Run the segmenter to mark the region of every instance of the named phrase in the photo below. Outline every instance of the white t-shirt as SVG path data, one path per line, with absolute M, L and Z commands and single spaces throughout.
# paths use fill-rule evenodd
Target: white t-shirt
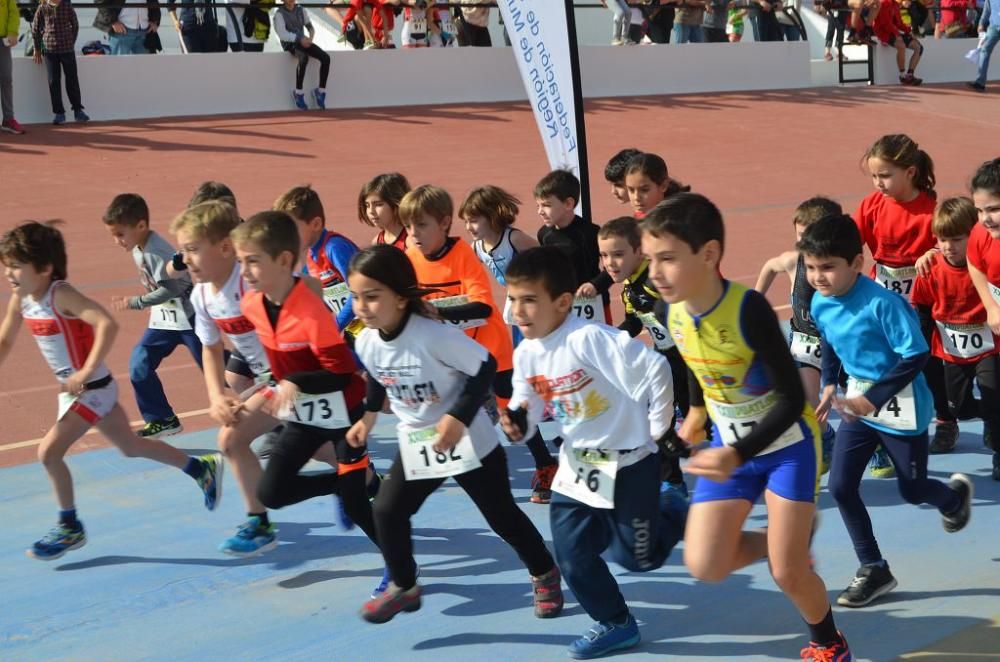
M 673 417 L 673 390 L 670 368 L 665 359 L 646 345 L 614 327 L 569 316 L 562 325 L 544 338 L 523 340 L 514 351 L 514 362 L 512 407 L 528 401 L 528 435 L 532 433 L 546 409 L 561 428 L 561 436 L 570 447 L 606 450 L 630 450 L 644 448 L 656 452 L 655 441 L 668 429 Z
M 355 350 L 372 378 L 385 388 L 393 411 L 401 424 L 411 428 L 433 427 L 456 404 L 464 388 L 467 377 L 477 374 L 489 356 L 487 350 L 457 329 L 411 313 L 402 332 L 390 341 L 383 340 L 376 329 L 366 328 L 356 337 Z M 481 407 L 467 430 L 477 456 L 482 459 L 500 443 L 485 411 Z
M 214 292 L 212 283 L 196 283 L 192 293 L 191 302 L 195 312 L 195 332 L 202 344 L 208 346 L 221 342 L 221 334 L 225 334 L 237 351 L 241 354 L 256 377 L 270 372 L 269 360 L 252 324 L 243 314 L 240 307 L 241 300 L 247 287 L 240 274 L 239 265 L 235 265 L 226 283 L 221 290 Z

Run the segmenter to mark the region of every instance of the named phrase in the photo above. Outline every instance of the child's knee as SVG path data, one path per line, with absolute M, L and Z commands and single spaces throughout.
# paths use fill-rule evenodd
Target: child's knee
M 39 462 L 48 467 L 62 462 L 64 457 L 65 453 L 62 449 L 57 447 L 55 443 L 51 440 L 47 440 L 39 445 L 37 455 Z
M 149 363 L 149 355 L 144 345 L 138 345 L 132 350 L 129 361 L 129 374 L 131 382 L 140 382 L 145 381 L 148 377 L 150 368 Z
M 793 595 L 801 591 L 802 586 L 804 586 L 807 581 L 810 571 L 807 563 L 803 559 L 803 562 L 796 562 L 772 563 L 770 568 L 772 576 L 775 582 L 784 593 Z
M 927 483 L 923 480 L 917 481 L 901 479 L 898 481 L 900 495 L 906 502 L 915 505 L 925 503 L 923 486 Z
M 684 563 L 691 575 L 698 580 L 713 583 L 717 583 L 722 581 L 727 577 L 728 573 L 717 560 L 691 553 L 685 547 L 684 558 Z

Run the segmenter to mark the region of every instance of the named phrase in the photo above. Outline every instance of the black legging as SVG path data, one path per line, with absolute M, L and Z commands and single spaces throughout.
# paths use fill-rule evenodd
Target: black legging
M 330 56 L 323 50 L 313 43 L 307 48 L 303 48 L 300 44 L 294 44 L 291 48 L 290 52 L 295 56 L 298 62 L 296 70 L 296 89 L 301 91 L 310 56 L 320 62 L 319 88 L 325 88 L 329 74 L 331 61 Z
M 825 39 L 825 47 L 828 49 L 832 48 L 835 43 L 841 43 L 844 38 L 844 32 L 846 28 L 846 22 L 849 12 L 835 11 L 829 9 L 827 29 Z M 835 38 L 838 31 L 841 36 L 839 41 Z
M 469 495 L 493 531 L 513 548 L 532 575 L 538 577 L 550 571 L 555 563 L 540 533 L 514 501 L 511 491 L 506 457 L 503 448 L 499 445 L 481 460 L 482 467 L 454 477 L 459 486 Z M 446 479 L 406 480 L 401 458 L 397 456 L 375 499 L 374 512 L 375 524 L 383 555 L 393 583 L 405 591 L 416 584 L 416 565 L 414 560 L 411 530 L 411 518 L 426 500 Z
M 269 509 L 277 509 L 318 496 L 338 494 L 342 500 L 346 514 L 377 544 L 371 506 L 366 488 L 367 448 L 352 448 L 344 438 L 347 429 L 328 430 L 286 421 L 278 438 L 258 486 L 257 495 L 263 505 Z M 321 446 L 333 440 L 341 473 L 329 472 L 302 476 L 299 472 Z

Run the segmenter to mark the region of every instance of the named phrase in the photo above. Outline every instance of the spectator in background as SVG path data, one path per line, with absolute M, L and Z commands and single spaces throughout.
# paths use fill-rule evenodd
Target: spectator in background
M 296 0 L 284 0 L 275 13 L 274 18 L 274 28 L 283 48 L 297 59 L 296 84 L 292 94 L 295 105 L 301 110 L 308 110 L 303 88 L 305 72 L 310 58 L 314 58 L 320 63 L 319 86 L 313 90 L 313 96 L 316 106 L 320 109 L 325 109 L 326 85 L 330 68 L 330 55 L 313 43 L 315 29 L 303 8 L 297 5 Z
M 613 12 L 612 25 L 612 45 L 623 45 L 627 37 L 627 33 L 630 22 L 630 8 L 626 0 L 601 0 L 601 4 Z
M 338 42 L 348 44 L 356 50 L 360 50 L 364 47 L 365 39 L 364 35 L 354 19 L 356 12 L 349 7 L 343 15 L 337 6 L 333 6 L 333 2 L 339 2 L 339 0 L 329 0 L 331 6 L 324 8 L 325 13 L 332 19 L 335 24 L 340 26 L 340 30 L 341 34 L 338 38 Z
M 227 19 L 226 23 L 227 41 L 232 52 L 262 52 L 270 33 L 270 25 L 269 11 L 274 5 L 274 0 L 227 0 L 228 4 L 226 9 Z
M 92 25 L 107 34 L 112 55 L 148 54 L 163 49 L 157 32 L 161 16 L 160 8 L 157 0 L 95 0 L 98 10 Z
M 169 12 L 180 35 L 187 53 L 207 53 L 225 51 L 225 46 L 220 47 L 220 33 L 212 0 L 183 0 L 183 2 L 198 5 L 193 7 L 183 7 L 178 14 L 173 6 L 179 0 L 166 0 L 170 7 Z
M 782 41 L 782 32 L 775 14 L 776 6 L 780 6 L 780 0 L 775 0 L 774 4 L 767 0 L 749 0 L 748 6 L 749 10 L 748 14 L 750 21 L 755 41 L 761 42 L 776 41 Z
M 935 26 L 934 37 L 939 38 L 962 38 L 971 36 L 971 25 L 969 19 L 969 9 L 975 10 L 975 0 L 940 0 L 940 17 Z
M 825 38 L 824 59 L 828 61 L 833 60 L 833 48 L 835 43 L 842 43 L 846 42 L 846 28 L 849 12 L 839 10 L 832 7 L 833 3 L 828 0 L 816 4 L 816 11 L 821 15 L 825 15 L 827 19 L 827 28 Z M 837 38 L 838 32 L 840 35 L 839 42 Z
M 62 96 L 62 85 L 61 78 L 64 73 L 66 81 L 66 91 L 77 122 L 85 122 L 89 120 L 82 103 L 74 49 L 79 30 L 79 25 L 76 13 L 68 0 L 42 0 L 34 16 L 32 23 L 34 46 L 33 60 L 40 64 L 44 58 L 46 65 L 51 103 L 54 116 L 53 125 L 64 124 L 66 119 Z
M 670 43 L 675 17 L 675 9 L 674 4 L 677 0 L 653 0 L 642 4 L 640 8 L 647 23 L 647 35 L 652 43 L 665 44 Z
M 673 29 L 673 43 L 677 44 L 692 43 L 701 43 L 706 41 L 702 27 L 705 11 L 705 5 L 710 0 L 678 0 Z
M 749 10 L 743 6 L 743 8 L 730 6 L 727 13 L 726 33 L 730 43 L 738 43 L 742 40 L 742 36 L 744 32 L 744 22 Z
M 792 8 L 796 12 L 800 11 L 801 5 L 801 0 L 779 0 L 774 6 L 778 27 L 785 41 L 797 41 L 801 40 L 801 33 L 797 24 L 786 11 L 781 8 Z
M 730 0 L 708 0 L 705 10 L 702 26 L 706 42 L 711 43 L 722 43 L 727 42 L 727 34 L 726 29 L 728 14 L 727 10 Z
M 461 7 L 461 24 L 459 30 L 459 38 L 461 46 L 492 47 L 491 37 L 488 29 L 490 14 L 490 7 Z M 461 0 L 461 4 L 476 4 L 482 0 Z M 624 24 L 627 31 L 629 24 L 629 15 L 627 12 Z
M 18 39 L 18 31 L 20 20 L 20 14 L 15 0 L 0 0 L 0 106 L 2 106 L 2 123 L 0 129 L 5 132 L 19 135 L 26 132 L 14 117 L 13 100 L 13 66 L 11 49 L 16 46 Z
M 874 34 L 881 43 L 896 49 L 896 55 L 900 84 L 904 85 L 919 86 L 923 80 L 914 75 L 923 53 L 923 46 L 902 21 L 899 4 L 894 0 L 881 0 L 880 7 L 873 24 Z M 913 51 L 907 67 L 906 62 L 906 50 Z
M 979 92 L 985 92 L 990 59 L 993 51 L 1000 39 L 1000 0 L 986 0 L 982 15 L 979 21 L 980 42 L 979 46 L 978 75 L 975 81 L 967 85 L 972 89 Z

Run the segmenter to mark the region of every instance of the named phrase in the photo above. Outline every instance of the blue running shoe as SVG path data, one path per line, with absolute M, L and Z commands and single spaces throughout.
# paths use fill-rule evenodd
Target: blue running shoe
M 325 100 L 326 102 L 326 93 L 319 90 L 319 88 L 315 88 L 313 91 L 313 95 L 314 101 L 317 107 L 324 110 L 326 109 Z
M 229 555 L 246 558 L 257 556 L 273 549 L 278 545 L 276 534 L 276 529 L 272 523 L 265 527 L 261 526 L 260 518 L 252 515 L 246 522 L 239 527 L 236 534 L 219 545 L 219 551 Z
M 835 438 L 836 438 L 836 431 L 832 426 L 828 425 L 826 429 L 822 434 L 821 439 L 821 474 L 825 474 L 829 472 Z
M 338 524 L 346 531 L 352 530 L 355 526 L 354 522 L 347 513 L 344 504 L 343 499 L 336 495 L 333 496 L 335 502 L 337 519 Z
M 300 94 L 294 91 L 292 93 L 294 103 L 297 108 L 304 111 L 308 109 L 304 94 Z
M 81 548 L 87 542 L 82 522 L 75 528 L 68 527 L 60 523 L 51 529 L 43 538 L 36 542 L 26 552 L 28 556 L 40 560 L 50 561 L 62 557 L 66 552 Z
M 55 113 L 52 123 L 54 125 L 61 125 L 66 123 L 66 117 L 65 113 Z
M 595 622 L 584 636 L 573 642 L 568 649 L 569 656 L 575 659 L 590 659 L 600 657 L 609 653 L 634 647 L 640 643 L 640 635 L 637 624 L 633 616 L 629 614 L 626 623 L 622 625 L 617 625 L 611 622 Z
M 197 482 L 204 495 L 204 504 L 207 510 L 214 511 L 221 502 L 224 466 L 224 460 L 221 453 L 202 455 L 199 459 L 203 464 L 204 472 Z
M 90 120 L 89 116 L 82 110 L 75 110 L 74 113 L 74 118 L 76 122 L 84 123 Z

